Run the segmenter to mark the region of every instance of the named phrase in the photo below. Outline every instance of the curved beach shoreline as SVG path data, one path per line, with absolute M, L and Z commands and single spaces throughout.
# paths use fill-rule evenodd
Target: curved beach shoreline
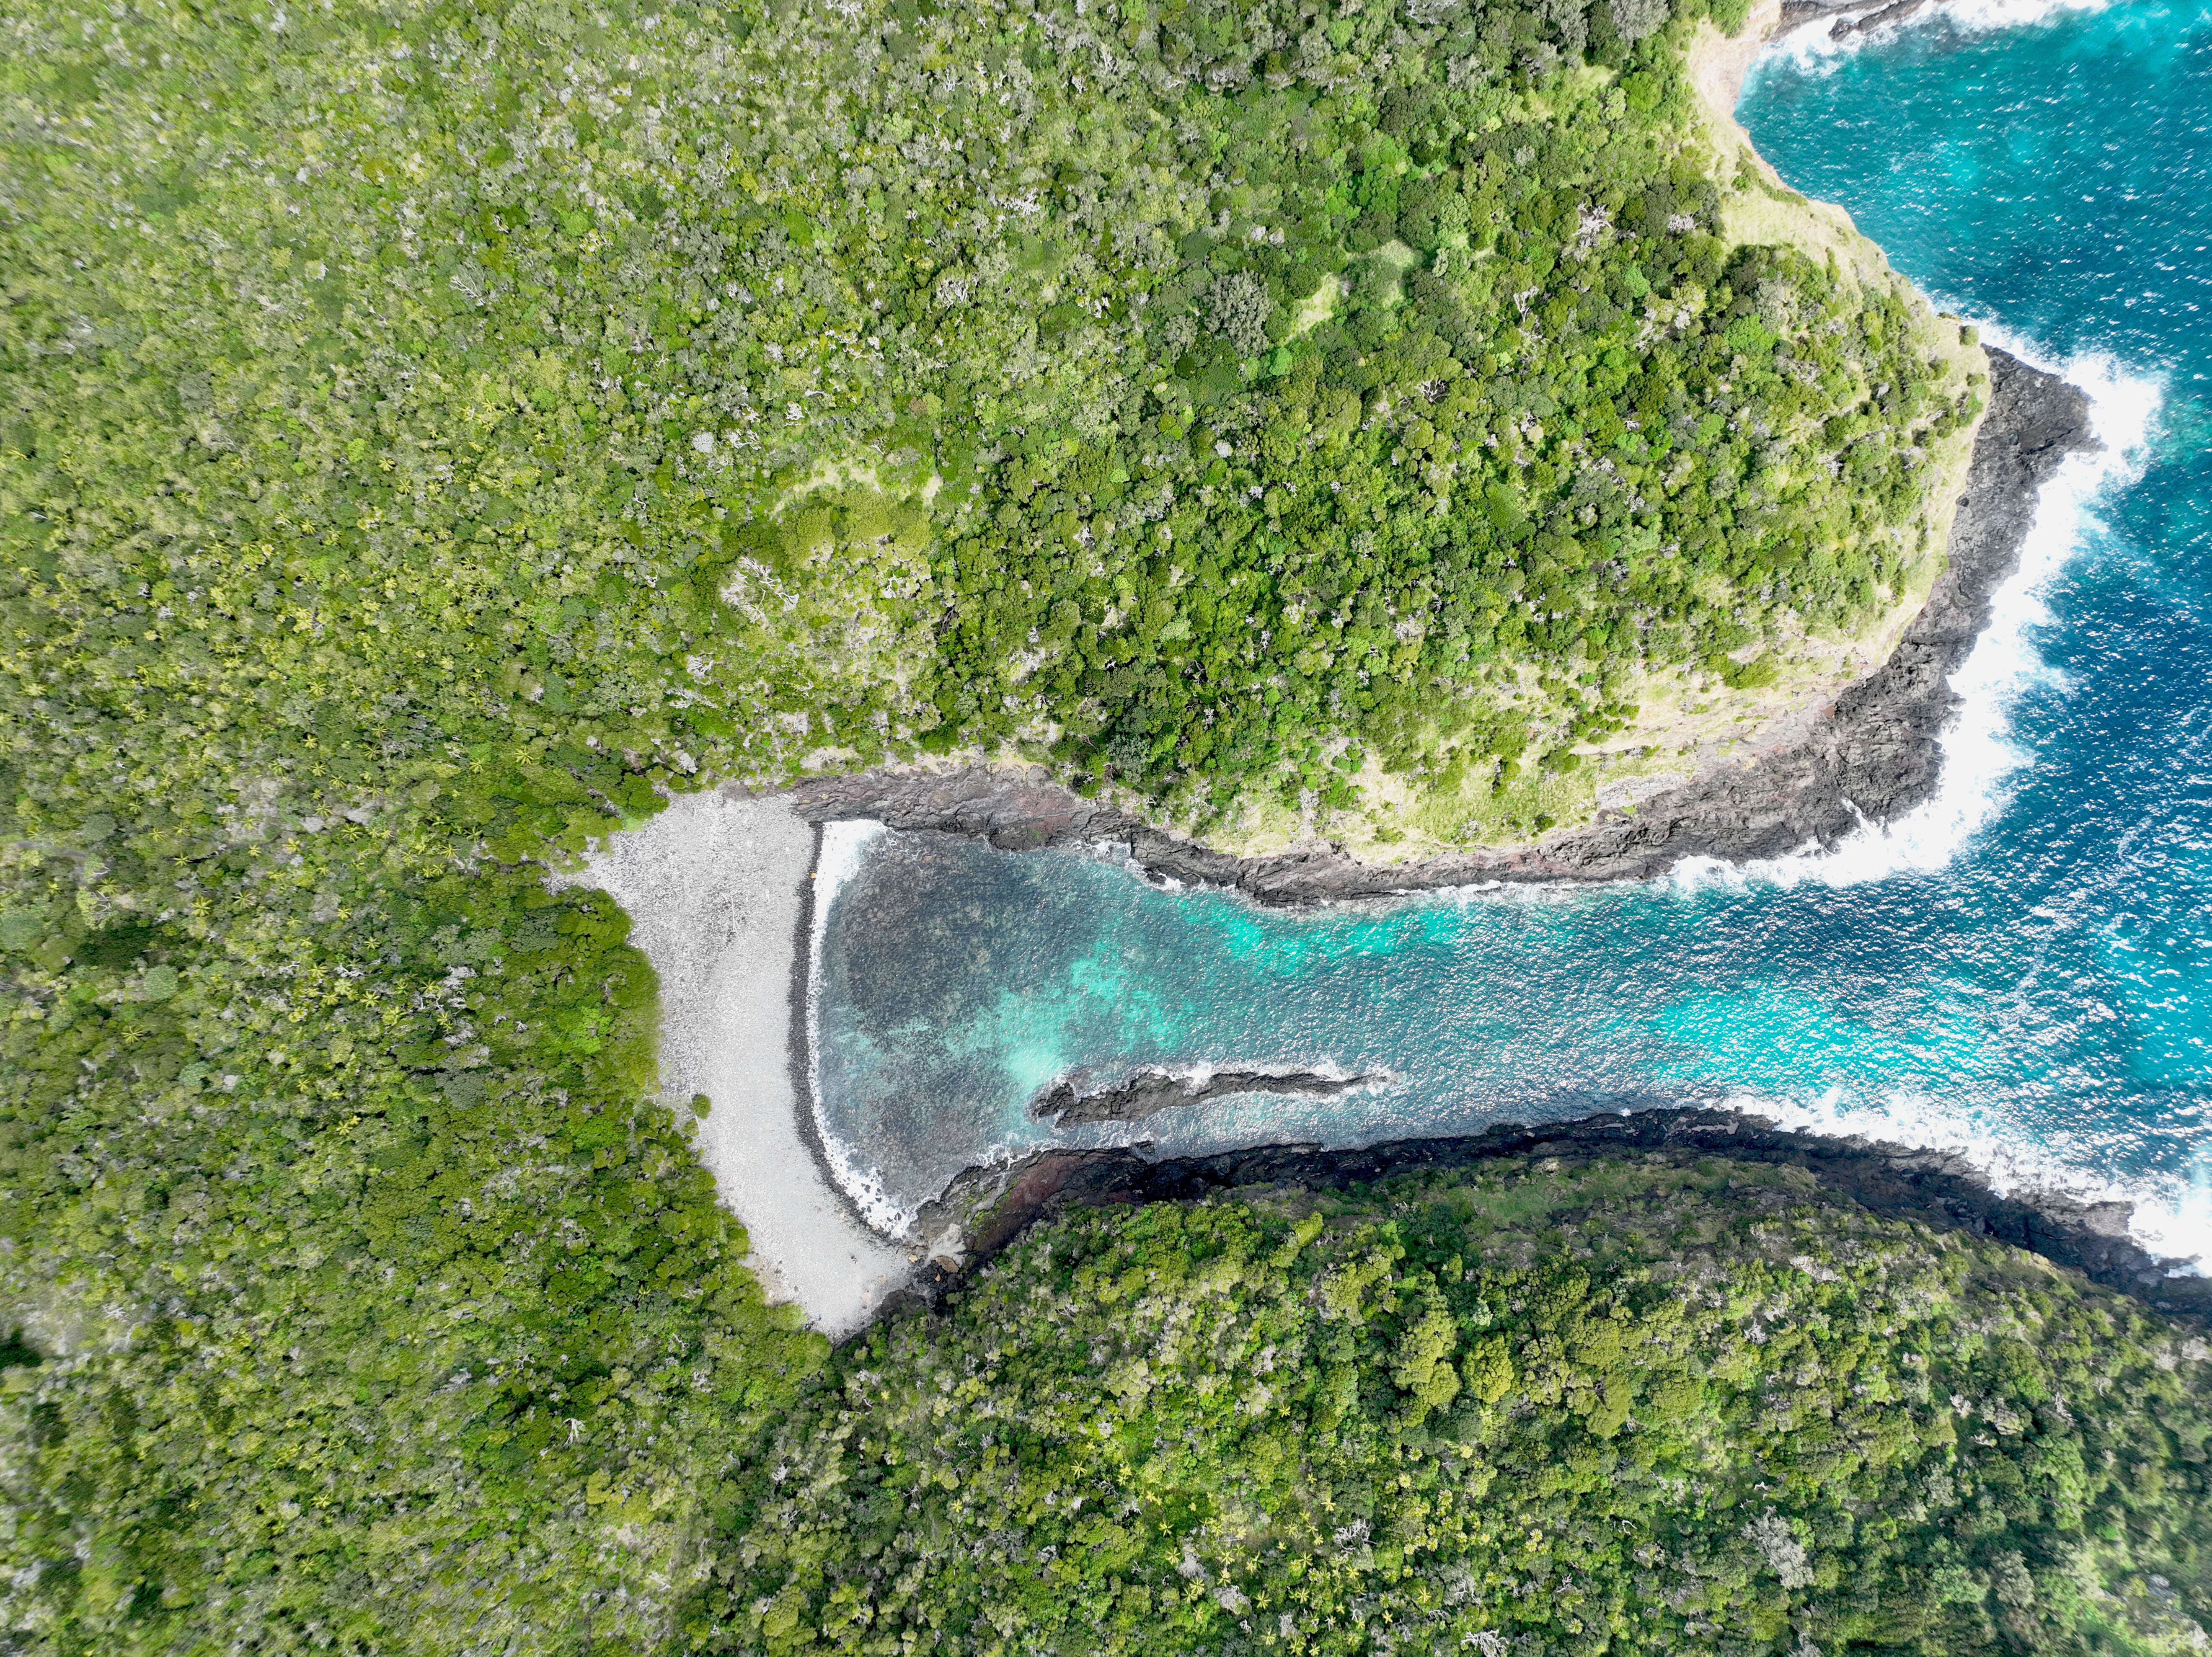
M 773 1299 L 795 1302 L 817 1330 L 838 1338 L 866 1326 L 914 1270 L 909 1253 L 866 1226 L 832 1177 L 825 1150 L 815 1137 L 807 1080 L 806 994 L 817 831 L 778 801 L 720 789 L 678 797 L 642 827 L 609 836 L 580 878 L 607 891 L 632 918 L 631 942 L 647 956 L 659 979 L 661 1097 L 680 1120 L 690 1118 L 694 1095 L 707 1095 L 711 1109 L 697 1126 L 697 1150 L 723 1200 L 745 1226 L 751 1248 L 749 1262 Z
M 700 1127 L 700 1156 L 752 1240 L 752 1263 L 775 1297 L 796 1302 L 815 1326 L 836 1338 L 854 1332 L 890 1304 L 945 1280 L 1036 1213 L 1088 1153 L 1042 1153 L 1011 1170 L 978 1170 L 915 1228 L 940 1238 L 924 1252 L 872 1229 L 816 1127 L 810 1045 L 816 865 L 822 823 L 857 819 L 979 836 L 1008 850 L 1107 841 L 1156 877 L 1236 888 L 1266 903 L 1300 904 L 1481 883 L 1647 879 L 1692 856 L 1738 862 L 1835 842 L 1867 821 L 1894 818 L 1934 792 L 1943 757 L 1936 737 L 1959 701 L 1948 682 L 1988 622 L 1993 594 L 2016 567 L 2043 486 L 2068 454 L 2088 446 L 2087 397 L 2062 380 L 1992 350 L 1993 392 L 1954 525 L 1948 567 L 1888 662 L 1816 714 L 1804 739 L 1532 848 L 1392 866 L 1361 864 L 1336 847 L 1245 860 L 1182 841 L 1130 814 L 1080 798 L 1037 773 L 976 768 L 817 779 L 783 796 L 750 797 L 735 786 L 679 798 L 644 827 L 616 835 L 589 860 L 590 877 L 623 904 L 661 983 L 663 1098 L 680 1114 L 702 1092 L 714 1104 Z M 1261 1146 L 1237 1156 L 1290 1156 L 1297 1166 L 1375 1155 Z M 975 1202 L 984 1185 L 1001 1193 L 985 1215 Z M 2138 1250 L 2127 1275 L 2158 1272 Z
M 1075 1187 L 1102 1200 L 1182 1190 L 1181 1162 L 1153 1162 L 1142 1152 L 1040 1152 L 1010 1168 L 976 1169 L 921 1217 L 932 1258 L 872 1227 L 816 1126 L 810 1046 L 817 865 L 823 823 L 858 819 L 980 836 L 1006 849 L 1114 842 L 1153 876 L 1238 888 L 1262 902 L 1297 904 L 1492 882 L 1647 878 L 1698 855 L 1737 861 L 1835 842 L 1866 820 L 1893 818 L 1933 793 L 1942 759 L 1936 737 L 1958 701 L 1948 682 L 1987 625 L 1992 594 L 2016 567 L 2044 484 L 2067 455 L 2088 445 L 2087 397 L 2064 382 L 1993 350 L 1992 400 L 1954 523 L 1949 566 L 1887 664 L 1818 713 L 1806 739 L 1528 850 L 1392 866 L 1360 864 L 1337 848 L 1245 860 L 1208 850 L 1059 786 L 1038 773 L 973 768 L 814 780 L 787 795 L 752 798 L 734 786 L 679 798 L 646 826 L 616 835 L 590 861 L 591 878 L 622 903 L 661 981 L 663 1097 L 681 1113 L 697 1092 L 714 1101 L 698 1143 L 724 1201 L 746 1225 L 763 1281 L 833 1338 L 861 1329 L 888 1305 L 931 1294 Z M 1953 1223 L 2008 1217 L 1996 1233 L 2085 1267 L 2082 1237 L 2111 1278 L 2167 1282 L 2156 1261 L 2065 1204 L 1999 1197 L 1961 1162 L 1942 1168 Z M 1275 1178 L 1346 1179 L 1352 1168 L 1398 1165 L 1391 1147 L 1325 1153 L 1309 1147 L 1261 1146 L 1191 1164 L 1194 1190 L 1219 1183 L 1214 1166 L 1270 1167 Z M 1554 1143 L 1565 1128 L 1483 1135 L 1483 1149 L 1438 1140 L 1436 1155 L 1513 1155 L 1498 1136 Z M 1861 1144 L 1853 1156 L 1925 1169 L 1931 1153 Z M 1582 1131 L 1613 1134 L 1604 1117 Z

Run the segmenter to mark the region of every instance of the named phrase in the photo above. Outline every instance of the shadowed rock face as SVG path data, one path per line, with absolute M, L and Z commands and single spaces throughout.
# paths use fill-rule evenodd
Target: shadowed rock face
M 1030 1108 L 1032 1117 L 1054 1120 L 1060 1127 L 1110 1121 L 1127 1122 L 1145 1120 L 1162 1110 L 1194 1105 L 1212 1098 L 1241 1094 L 1271 1094 L 1311 1097 L 1334 1097 L 1386 1078 L 1370 1075 L 1340 1077 L 1305 1071 L 1279 1073 L 1220 1070 L 1202 1079 L 1148 1067 L 1136 1071 L 1117 1083 L 1087 1092 L 1079 1092 L 1072 1082 L 1063 1081 L 1045 1090 Z
M 1948 566 L 1888 661 L 1815 713 L 1805 739 L 1649 798 L 1631 816 L 1618 810 L 1528 848 L 1452 855 L 1390 866 L 1363 864 L 1334 847 L 1241 859 L 1165 833 L 1132 814 L 1083 798 L 1036 770 L 968 768 L 938 773 L 873 773 L 809 780 L 794 791 L 794 809 L 813 822 L 868 816 L 897 828 L 962 832 L 1015 851 L 1073 842 L 1121 842 L 1148 871 L 1184 881 L 1240 888 L 1261 901 L 1291 904 L 1480 883 L 1650 878 L 1692 855 L 1741 862 L 1834 843 L 1865 821 L 1887 822 L 1926 800 L 1936 789 L 1942 756 L 1936 737 L 1960 701 L 1948 683 L 1989 622 L 1992 593 L 2015 567 L 2043 485 L 2069 453 L 2092 447 L 2087 397 L 2068 383 L 1990 349 L 1991 393 L 1952 531 Z
M 2126 1235 L 2130 1206 L 2124 1203 L 2086 1204 L 2045 1193 L 1998 1193 L 1967 1160 L 1953 1153 L 1784 1130 L 1765 1120 L 1717 1109 L 1661 1108 L 1536 1126 L 1502 1124 L 1478 1135 L 1409 1139 L 1334 1151 L 1310 1144 L 1267 1144 L 1201 1156 L 1158 1157 L 1141 1145 L 1127 1149 L 1037 1150 L 1012 1165 L 964 1174 L 932 1210 L 965 1234 L 967 1271 L 999 1252 L 1034 1221 L 1068 1205 L 1186 1200 L 1245 1187 L 1348 1188 L 1399 1175 L 1533 1162 L 1548 1169 L 1632 1155 L 1698 1162 L 1711 1157 L 1804 1168 L 1829 1198 L 1854 1203 L 1871 1212 L 1995 1239 L 2027 1250 L 2171 1314 L 2212 1315 L 2212 1279 L 2185 1274 L 2183 1263 L 2155 1258 Z M 917 1279 L 911 1300 L 930 1301 L 954 1282 L 954 1275 L 939 1271 Z

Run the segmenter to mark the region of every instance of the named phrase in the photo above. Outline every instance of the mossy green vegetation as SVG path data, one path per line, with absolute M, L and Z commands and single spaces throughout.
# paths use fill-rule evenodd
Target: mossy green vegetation
M 1963 427 L 1977 405 L 1899 294 L 1861 286 L 1787 248 L 1728 246 L 1716 235 L 1717 193 L 1686 137 L 1688 95 L 1669 37 L 1607 44 L 1599 67 L 1530 75 L 1510 17 L 1492 9 L 1428 46 L 1445 72 L 1402 86 L 1255 90 L 1207 178 L 1215 218 L 1119 278 L 1145 301 L 1093 347 L 1120 347 L 1119 379 L 1064 416 L 1026 411 L 939 566 L 955 610 L 940 645 L 938 741 L 1048 737 L 1056 758 L 1187 806 L 1202 823 L 1271 786 L 1289 803 L 1351 805 L 1365 760 L 1451 795 L 1471 767 L 1487 782 L 1573 767 L 1572 748 L 1628 725 L 1638 675 L 1686 665 L 1737 686 L 1770 642 L 1864 627 L 1924 568 L 1929 451 Z M 1133 83 L 1146 109 L 1220 100 Z M 1164 123 L 1148 149 L 1177 159 Z
M 1337 1197 L 1290 1191 L 1145 1208 L 1077 1211 L 1033 1231 L 937 1317 L 896 1321 L 841 1354 L 829 1387 L 781 1427 L 718 1569 L 701 1636 L 712 1648 L 751 1651 L 1421 1652 L 2184 1652 L 2203 1643 L 2212 1355 L 2202 1338 L 2006 1247 L 1871 1217 L 1798 1171 L 1656 1157 L 1405 1179 Z
M 389 837 L 345 824 L 349 841 L 273 828 L 184 869 L 146 860 L 123 828 L 100 835 L 75 891 L 9 912 L 11 986 L 0 1108 L 0 1296 L 22 1355 L 3 1356 L 0 1630 L 13 1650 L 59 1652 L 205 1651 L 216 1641 L 266 1651 L 640 1650 L 664 1634 L 717 1483 L 820 1362 L 824 1344 L 764 1300 L 742 1262 L 745 1244 L 677 1125 L 653 1098 L 653 982 L 618 912 L 596 894 L 550 895 L 533 876 L 492 865 L 428 876 Z M 117 903 L 159 879 L 166 907 L 142 920 Z

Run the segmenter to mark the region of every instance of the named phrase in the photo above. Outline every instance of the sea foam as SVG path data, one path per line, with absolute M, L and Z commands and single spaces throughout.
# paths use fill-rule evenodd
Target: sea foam
M 2099 450 L 2071 455 L 2043 487 L 2017 568 L 1993 594 L 1990 622 L 1951 681 L 1961 704 L 1938 739 L 1943 751 L 1937 792 L 1926 804 L 1887 824 L 1869 822 L 1832 848 L 1734 865 L 1712 859 L 1686 859 L 1656 888 L 1686 898 L 1715 887 L 1850 885 L 1942 871 L 2002 809 L 2008 778 L 2033 758 L 2013 739 L 2012 713 L 2026 691 L 2064 683 L 2035 651 L 2030 633 L 2052 618 L 2045 598 L 2055 580 L 2099 525 L 2099 502 L 2141 476 L 2165 390 L 2156 380 L 2123 372 L 2109 357 L 2091 354 L 2059 364 L 1996 322 L 1981 323 L 1983 337 L 2027 362 L 2065 379 L 2087 393 Z M 2200 1162 L 2187 1176 L 2114 1177 L 2094 1172 L 2122 1148 L 2112 1136 L 2091 1131 L 2028 1133 L 2002 1113 L 1951 1102 L 1909 1089 L 1870 1100 L 1834 1088 L 1808 1100 L 1738 1092 L 1717 1102 L 1802 1131 L 1953 1151 L 1967 1160 L 2002 1193 L 2046 1193 L 2082 1202 L 2130 1204 L 2130 1235 L 2149 1252 L 2170 1259 L 2193 1260 L 2212 1253 L 2212 1180 Z
M 2148 1252 L 2171 1261 L 2188 1262 L 2191 1274 L 2204 1275 L 2204 1256 L 2212 1255 L 2212 1177 L 2200 1156 L 2185 1174 L 2125 1176 L 2096 1172 L 2127 1148 L 2121 1132 L 2086 1128 L 2051 1132 L 2032 1141 L 1998 1113 L 1947 1102 L 1923 1091 L 1901 1089 L 1878 1101 L 1851 1100 L 1836 1088 L 1808 1099 L 1779 1099 L 1744 1091 L 1715 1101 L 1721 1108 L 1771 1120 L 1784 1129 L 1956 1153 L 2002 1194 L 2028 1198 L 2045 1194 L 2089 1204 L 2119 1202 L 2131 1205 L 2129 1235 Z
M 1900 31 L 1940 27 L 1961 36 L 1974 37 L 2042 25 L 2069 14 L 2087 14 L 2106 10 L 2113 0 L 1940 0 L 1898 21 L 1865 31 L 1856 28 L 1839 38 L 1830 36 L 1828 19 L 1814 18 L 1778 36 L 1763 52 L 1760 64 L 1787 64 L 1795 72 L 1817 75 L 1830 72 L 1851 53 L 1892 39 Z
M 2087 390 L 2102 453 L 2073 456 L 2045 489 L 2017 574 L 1995 594 L 1991 625 L 1951 682 L 1964 701 L 1942 740 L 1943 769 L 1935 799 L 1887 827 L 1869 825 L 1832 850 L 1732 871 L 1710 864 L 1682 869 L 1673 884 L 1680 890 L 1723 883 L 1848 885 L 1942 869 L 2002 809 L 2009 777 L 2028 760 L 2012 734 L 2012 714 L 2029 689 L 2063 683 L 2037 654 L 2029 634 L 2050 617 L 2044 595 L 2096 529 L 2100 502 L 2141 476 L 2166 389 L 2159 381 L 2122 372 L 2110 358 L 2089 355 L 2060 365 L 2002 325 L 1978 318 L 1985 338 Z M 1803 1130 L 1957 1151 L 2002 1192 L 2048 1192 L 2084 1201 L 2125 1201 L 2134 1205 L 2130 1232 L 2142 1247 L 2169 1259 L 2212 1256 L 2212 1187 L 2201 1154 L 2181 1174 L 2138 1176 L 2104 1174 L 2140 1147 L 2136 1126 L 2086 1111 L 2079 1126 L 2022 1122 L 2002 1109 L 1944 1101 L 1924 1090 L 1897 1089 L 1878 1099 L 1834 1089 L 1798 1100 L 1739 1093 L 1729 1104 Z M 1771 45 L 1752 73 L 1827 76 L 1863 48 L 1894 38 L 1898 31 L 1940 29 L 1968 39 L 2106 9 L 2110 0 L 1959 0 L 1927 8 L 1897 27 L 1831 39 L 1820 27 L 1801 27 Z M 2120 844 L 2106 884 L 2121 879 L 2130 861 Z M 2069 926 L 2082 917 L 2038 912 L 2039 918 Z
M 1990 623 L 1950 683 L 1963 700 L 1952 722 L 1940 736 L 1943 766 L 1936 797 L 1889 824 L 1869 823 L 1831 849 L 1730 866 L 1711 859 L 1685 862 L 1666 883 L 1684 895 L 1714 884 L 1847 885 L 1942 869 L 2001 810 L 2007 778 L 2032 758 L 2012 739 L 2011 713 L 2026 690 L 2063 682 L 2036 653 L 2028 633 L 2051 618 L 2044 595 L 2098 524 L 2097 503 L 2142 475 L 2164 390 L 2155 380 L 2122 372 L 2108 356 L 2086 355 L 2057 365 L 1996 323 L 1983 323 L 1983 337 L 2023 360 L 2079 385 L 2091 398 L 2092 428 L 2102 450 L 2070 456 L 2043 489 L 2017 569 L 1994 594 Z M 2131 1204 L 2130 1236 L 2159 1256 L 2195 1261 L 2212 1253 L 2212 1183 L 2200 1161 L 2187 1176 L 2112 1177 L 2092 1172 L 2118 1148 L 2108 1134 L 2058 1132 L 2029 1137 L 1998 1113 L 1951 1104 L 1917 1090 L 1900 1090 L 1878 1101 L 1858 1100 L 1834 1089 L 1808 1101 L 1741 1094 L 1721 1102 L 1728 1108 L 1774 1119 L 1785 1127 L 1954 1151 L 1969 1162 L 2001 1193 L 2046 1193 L 2082 1201 Z

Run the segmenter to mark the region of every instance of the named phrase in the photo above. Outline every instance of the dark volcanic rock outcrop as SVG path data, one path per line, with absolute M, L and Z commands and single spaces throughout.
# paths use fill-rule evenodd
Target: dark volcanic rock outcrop
M 2166 1312 L 2212 1315 L 2212 1278 L 2179 1274 L 2182 1263 L 2155 1258 L 2127 1235 L 2128 1204 L 2085 1204 L 2048 1193 L 1999 1194 L 1963 1156 L 1781 1129 L 1765 1120 L 1720 1110 L 1661 1108 L 1535 1126 L 1501 1125 L 1476 1136 L 1404 1139 L 1347 1150 L 1279 1144 L 1193 1157 L 1152 1157 L 1143 1148 L 1103 1150 L 1044 1150 L 1012 1166 L 966 1175 L 936 1208 L 968 1230 L 966 1272 L 1004 1247 L 1036 1219 L 1071 1204 L 1102 1205 L 1189 1199 L 1241 1187 L 1291 1187 L 1339 1189 L 1411 1173 L 1480 1168 L 1512 1160 L 1565 1166 L 1633 1154 L 1696 1161 L 1711 1157 L 1804 1168 L 1827 1196 L 1850 1201 L 1874 1213 L 2006 1241 Z M 941 1270 L 916 1286 L 926 1298 L 953 1280 Z
M 2041 487 L 2069 453 L 2091 446 L 2087 397 L 2075 387 L 1992 349 L 1990 399 L 1951 532 L 1948 565 L 1888 661 L 1820 711 L 1807 739 L 1713 774 L 1530 847 L 1506 853 L 1474 852 L 1397 865 L 1364 865 L 1335 847 L 1243 859 L 1179 839 L 1125 811 L 1084 798 L 1034 771 L 970 768 L 937 773 L 873 773 L 809 780 L 794 792 L 796 809 L 811 821 L 872 816 L 897 828 L 941 829 L 982 836 L 1010 850 L 1085 841 L 1121 842 L 1138 863 L 1158 876 L 1241 888 L 1263 901 L 1291 903 L 1497 881 L 1601 880 L 1651 877 L 1692 855 L 1739 861 L 1832 844 L 1866 821 L 1887 822 L 1933 794 L 1942 759 L 1936 736 L 1958 704 L 1948 682 L 1988 622 L 1993 592 L 2016 565 Z
M 1030 1108 L 1033 1117 L 1054 1120 L 1060 1127 L 1110 1121 L 1127 1122 L 1145 1120 L 1162 1110 L 1190 1106 L 1212 1099 L 1237 1094 L 1272 1094 L 1317 1098 L 1335 1097 L 1382 1079 L 1373 1076 L 1334 1077 L 1310 1071 L 1274 1072 L 1223 1070 L 1201 1077 L 1156 1068 L 1140 1069 L 1120 1082 L 1088 1091 L 1079 1091 L 1073 1082 L 1064 1080 L 1044 1091 Z

